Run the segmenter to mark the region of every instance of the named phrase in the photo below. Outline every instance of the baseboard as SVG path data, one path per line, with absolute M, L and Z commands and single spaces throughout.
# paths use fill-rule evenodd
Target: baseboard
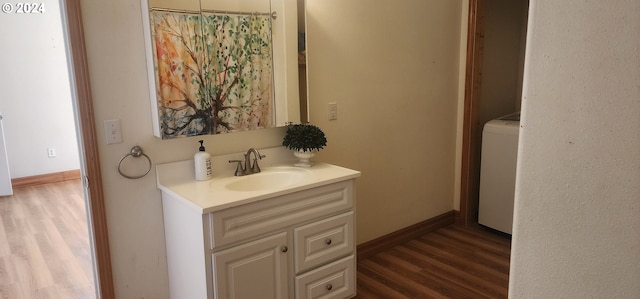
M 435 230 L 455 223 L 455 212 L 453 210 L 440 215 L 410 226 L 391 233 L 370 241 L 364 243 L 357 246 L 357 259 L 360 260 L 365 259 L 377 253 L 411 240 Z
M 461 225 L 464 226 L 464 222 L 462 218 L 461 219 L 461 214 L 459 210 L 454 210 L 454 216 L 455 222 L 457 225 Z
M 71 170 L 67 171 L 59 172 L 26 177 L 16 178 L 11 180 L 13 188 L 17 188 L 30 186 L 43 184 L 60 182 L 69 180 L 80 179 L 81 175 L 79 170 Z

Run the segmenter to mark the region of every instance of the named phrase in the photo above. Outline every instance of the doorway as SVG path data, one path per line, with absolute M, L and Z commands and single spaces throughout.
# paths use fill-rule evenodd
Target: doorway
M 26 178 L 32 180 L 25 185 L 53 181 L 51 174 L 61 174 L 75 170 L 77 174 L 80 166 L 77 140 L 69 79 L 68 65 L 59 4 L 56 0 L 42 3 L 41 10 L 36 13 L 24 13 L 25 9 L 17 5 L 6 5 L 2 7 L 6 12 L 0 22 L 0 32 L 7 41 L 3 44 L 0 59 L 3 71 L 0 75 L 2 94 L 0 98 L 0 110 L 3 116 L 4 142 L 2 146 L 6 148 L 10 166 L 2 170 L 8 170 L 14 188 L 22 185 Z
M 80 158 L 71 90 L 69 67 L 60 2 L 48 0 L 33 6 L 29 4 L 3 4 L 2 35 L 6 40 L 0 59 L 4 69 L 1 78 L 3 94 L 0 103 L 3 114 L 4 135 L 2 147 L 7 149 L 9 181 L 13 188 L 13 197 L 2 197 L 4 230 L 4 239 L 9 249 L 3 257 L 6 269 L 12 269 L 3 283 L 12 286 L 1 290 L 4 295 L 22 297 L 59 295 L 77 291 L 82 297 L 95 298 L 95 283 L 87 216 L 83 216 L 86 209 L 86 201 L 80 179 Z M 60 271 L 62 264 L 69 271 Z M 65 281 L 78 282 L 69 285 Z
M 3 8 L 3 21 L 10 20 L 9 16 L 31 20 L 38 18 L 38 14 L 49 14 L 61 17 L 68 64 L 74 115 L 77 131 L 78 148 L 83 190 L 88 217 L 88 224 L 97 293 L 97 298 L 114 298 L 114 294 L 106 219 L 98 152 L 94 121 L 92 104 L 82 26 L 81 10 L 78 0 L 59 1 L 50 0 L 42 2 L 45 9 L 34 11 L 30 14 L 24 14 L 24 6 L 21 14 L 13 10 L 18 8 L 16 4 L 5 4 Z M 27 35 L 33 32 L 20 31 L 21 27 L 11 26 L 2 26 L 4 31 L 12 31 Z M 47 117 L 29 125 L 45 129 Z M 36 56 L 28 57 L 9 57 L 13 59 L 32 60 L 40 57 Z M 46 9 L 50 6 L 54 8 L 59 6 L 59 11 Z M 39 88 L 39 86 L 28 85 L 24 88 Z M 46 65 L 38 65 L 43 70 L 50 66 Z M 9 75 L 16 70 L 4 70 Z M 8 35 L 4 35 L 6 42 L 16 42 L 6 39 Z
M 482 132 L 484 124 L 491 119 L 519 111 L 522 88 L 522 77 L 524 65 L 524 54 L 526 39 L 526 31 L 529 0 L 508 1 L 494 0 L 470 0 L 467 42 L 467 60 L 465 90 L 463 130 L 460 205 L 459 222 L 467 226 L 477 224 L 478 218 Z

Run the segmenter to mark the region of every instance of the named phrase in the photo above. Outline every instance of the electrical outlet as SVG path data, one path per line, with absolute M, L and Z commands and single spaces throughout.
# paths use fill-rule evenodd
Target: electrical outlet
M 337 103 L 335 102 L 331 102 L 329 103 L 328 104 L 328 120 L 337 120 L 338 118 Z
M 104 131 L 107 145 L 108 144 L 112 144 L 121 143 L 122 141 L 122 134 L 121 130 L 120 121 L 119 119 L 113 119 L 111 120 L 105 120 L 104 123 Z
M 56 149 L 52 147 L 48 147 L 50 148 L 47 148 L 47 153 L 49 158 L 53 158 L 56 157 Z

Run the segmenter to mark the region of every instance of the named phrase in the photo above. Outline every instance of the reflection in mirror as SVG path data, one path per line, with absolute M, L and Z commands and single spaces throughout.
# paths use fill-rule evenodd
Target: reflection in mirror
M 149 0 L 148 6 L 143 0 L 145 28 L 148 57 L 150 87 L 152 98 L 154 133 L 163 139 L 190 136 L 234 132 L 281 126 L 289 122 L 299 122 L 300 115 L 299 102 L 297 56 L 291 57 L 290 53 L 297 53 L 297 17 L 295 1 L 292 8 L 284 4 L 284 0 L 204 0 L 200 1 L 164 0 Z
M 299 95 L 300 123 L 309 123 L 308 113 L 307 96 L 307 80 L 306 73 L 307 75 L 306 42 L 306 5 L 305 0 L 297 0 L 298 18 L 298 62 L 299 68 L 298 72 L 299 76 Z

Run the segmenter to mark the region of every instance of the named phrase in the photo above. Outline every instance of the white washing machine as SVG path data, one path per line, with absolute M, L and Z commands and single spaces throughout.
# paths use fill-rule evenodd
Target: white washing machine
M 516 162 L 517 158 L 520 116 L 519 111 L 490 121 L 485 124 L 482 135 L 481 164 L 479 199 L 479 224 L 510 234 L 512 233 L 513 213 L 515 189 Z

